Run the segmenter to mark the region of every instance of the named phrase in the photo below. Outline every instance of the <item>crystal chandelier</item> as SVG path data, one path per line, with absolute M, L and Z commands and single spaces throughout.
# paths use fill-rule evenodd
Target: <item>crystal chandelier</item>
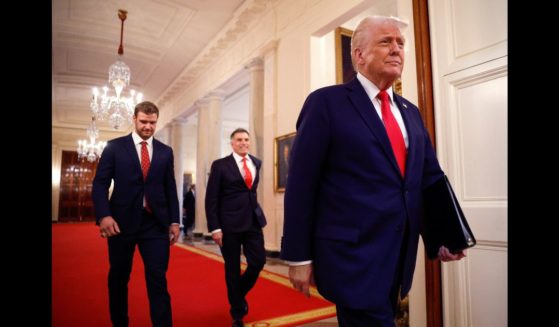
M 109 84 L 115 89 L 111 91 L 107 85 L 102 88 L 103 94 L 100 95 L 97 87 L 93 87 L 93 95 L 90 103 L 90 107 L 94 116 L 101 120 L 107 120 L 114 129 L 120 129 L 121 126 L 127 126 L 131 123 L 135 105 L 142 101 L 143 95 L 131 89 L 128 97 L 124 96 L 122 92 L 130 83 L 130 68 L 122 61 L 123 49 L 123 29 L 124 21 L 127 17 L 127 10 L 118 9 L 118 16 L 121 21 L 121 26 L 120 45 L 118 49 L 118 57 L 116 62 L 109 67 Z
M 99 131 L 95 123 L 95 116 L 92 116 L 92 121 L 86 132 L 89 139 L 89 144 L 87 140 L 79 140 L 77 149 L 78 155 L 78 160 L 84 161 L 86 159 L 90 162 L 94 162 L 100 157 L 103 150 L 106 145 L 106 142 L 100 141 L 98 142 L 96 141 L 99 135 Z

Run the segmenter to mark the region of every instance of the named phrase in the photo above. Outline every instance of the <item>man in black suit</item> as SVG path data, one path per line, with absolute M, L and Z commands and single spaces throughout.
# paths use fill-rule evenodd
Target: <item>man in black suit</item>
M 185 240 L 189 236 L 189 232 L 192 228 L 194 224 L 195 218 L 195 184 L 192 184 L 190 187 L 188 192 L 184 195 L 183 202 L 183 207 L 184 217 L 183 221 L 184 235 Z
M 137 245 L 144 264 L 151 319 L 153 326 L 166 327 L 172 326 L 171 302 L 167 287 L 166 273 L 168 268 L 170 245 L 176 242 L 179 236 L 179 205 L 174 175 L 173 152 L 171 148 L 153 138 L 160 110 L 153 103 L 145 101 L 136 105 L 133 120 L 135 129 L 132 133 L 109 141 L 101 157 L 92 186 L 92 195 L 96 217 L 96 222 L 100 229 L 100 236 L 107 239 L 110 265 L 108 279 L 110 316 L 113 326 L 124 327 L 129 325 L 128 308 L 128 287 L 135 249 Z M 110 200 L 108 196 L 111 181 L 115 182 Z
M 261 161 L 248 153 L 250 141 L 248 131 L 240 127 L 232 132 L 230 139 L 233 151 L 232 155 L 213 161 L 206 191 L 205 205 L 208 227 L 213 239 L 220 247 L 225 263 L 225 276 L 230 307 L 230 313 L 233 319 L 233 326 L 243 326 L 243 318 L 248 312 L 247 294 L 254 285 L 266 261 L 262 228 L 267 224 L 263 211 L 257 201 L 257 190 Z M 240 274 L 240 263 L 241 245 L 247 261 L 247 268 L 243 275 Z

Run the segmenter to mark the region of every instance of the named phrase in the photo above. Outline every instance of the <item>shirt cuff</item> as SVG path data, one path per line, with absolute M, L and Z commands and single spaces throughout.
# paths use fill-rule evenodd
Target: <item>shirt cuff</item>
M 293 261 L 288 261 L 284 260 L 284 262 L 288 264 L 290 266 L 298 266 L 307 265 L 312 263 L 312 260 L 300 261 L 295 262 Z
M 222 230 L 221 229 L 218 229 L 211 231 L 211 234 L 218 233 L 218 232 L 222 232 Z
M 180 226 L 180 224 L 178 223 L 172 223 L 171 226 Z

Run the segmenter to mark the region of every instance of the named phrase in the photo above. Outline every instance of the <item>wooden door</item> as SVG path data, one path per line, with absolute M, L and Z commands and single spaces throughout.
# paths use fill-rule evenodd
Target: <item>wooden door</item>
M 86 160 L 82 162 L 78 160 L 77 152 L 73 151 L 62 151 L 61 177 L 59 207 L 59 215 L 58 222 L 81 221 L 95 221 L 92 198 L 91 197 L 92 181 L 95 175 L 97 166 L 97 162 L 90 163 Z

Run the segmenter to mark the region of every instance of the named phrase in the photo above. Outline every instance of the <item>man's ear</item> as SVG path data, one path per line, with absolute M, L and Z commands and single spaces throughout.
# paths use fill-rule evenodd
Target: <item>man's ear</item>
M 362 63 L 363 58 L 362 56 L 362 52 L 360 48 L 355 48 L 353 52 L 353 55 L 355 63 L 358 64 Z

